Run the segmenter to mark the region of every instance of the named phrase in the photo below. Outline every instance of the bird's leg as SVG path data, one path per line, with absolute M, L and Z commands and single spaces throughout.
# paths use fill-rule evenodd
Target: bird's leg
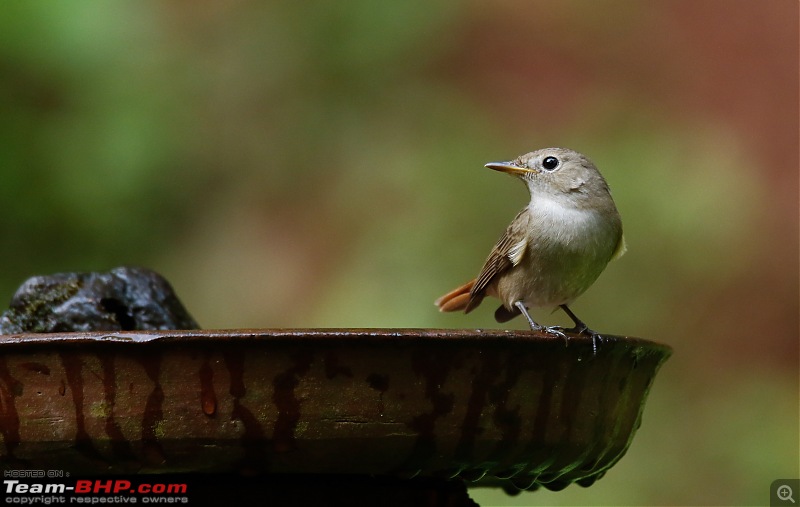
M 591 336 L 593 347 L 593 353 L 596 353 L 597 347 L 597 341 L 603 341 L 602 336 L 598 333 L 592 330 L 571 311 L 566 304 L 560 305 L 560 307 L 573 321 L 575 325 L 573 328 L 563 330 L 567 332 L 578 334 L 585 334 Z
M 574 327 L 569 329 L 565 329 L 565 331 L 577 334 L 587 333 L 588 334 L 596 334 L 588 328 L 588 326 L 582 321 L 570 310 L 566 304 L 561 304 L 560 307 L 571 319 L 575 325 Z
M 544 328 L 533 320 L 527 311 L 527 309 L 521 301 L 515 301 L 514 305 L 522 314 L 527 320 L 532 330 L 542 331 Z
M 522 314 L 527 320 L 532 330 L 545 332 L 546 333 L 562 337 L 568 346 L 569 343 L 567 337 L 557 326 L 547 327 L 537 324 L 531 317 L 522 301 L 516 301 L 514 305 Z

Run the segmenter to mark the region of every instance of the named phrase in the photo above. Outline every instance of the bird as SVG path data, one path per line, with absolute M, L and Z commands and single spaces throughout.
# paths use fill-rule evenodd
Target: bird
M 569 149 L 556 147 L 537 150 L 520 156 L 511 161 L 486 163 L 485 167 L 514 176 L 525 183 L 530 193 L 530 202 L 512 221 L 490 252 L 480 272 L 476 278 L 438 298 L 434 304 L 443 312 L 463 311 L 468 313 L 478 307 L 487 295 L 498 298 L 501 303 L 494 315 L 497 322 L 504 323 L 521 314 L 525 317 L 531 329 L 562 337 L 569 342 L 565 333 L 590 335 L 596 353 L 596 340 L 603 338 L 577 317 L 568 306 L 594 283 L 610 261 L 623 255 L 626 250 L 621 219 L 606 181 L 596 167 L 585 155 Z M 535 322 L 527 311 L 532 307 L 561 308 L 574 323 L 574 327 L 568 329 L 558 326 L 545 327 Z

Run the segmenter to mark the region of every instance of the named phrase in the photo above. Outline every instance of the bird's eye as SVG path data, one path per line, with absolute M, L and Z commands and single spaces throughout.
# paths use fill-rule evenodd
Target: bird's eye
M 551 171 L 558 167 L 559 163 L 559 159 L 553 156 L 549 156 L 544 158 L 542 162 L 542 167 L 547 170 Z

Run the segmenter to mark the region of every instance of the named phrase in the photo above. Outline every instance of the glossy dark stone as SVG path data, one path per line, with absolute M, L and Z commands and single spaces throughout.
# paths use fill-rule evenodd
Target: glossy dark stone
M 167 281 L 155 272 L 143 268 L 129 267 L 120 267 L 105 273 L 67 273 L 32 277 L 22 284 L 14 296 L 7 311 L 0 316 L 0 334 L 25 333 L 29 332 L 44 333 L 99 330 L 108 331 L 182 329 L 195 329 L 199 327 L 180 302 Z

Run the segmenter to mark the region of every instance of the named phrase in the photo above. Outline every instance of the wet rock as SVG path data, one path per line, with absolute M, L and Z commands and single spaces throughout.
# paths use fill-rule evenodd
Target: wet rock
M 132 267 L 118 267 L 106 273 L 64 273 L 47 276 L 36 276 L 24 282 L 13 297 L 9 307 L 0 317 L 0 334 L 93 331 L 193 329 L 200 328 L 178 299 L 169 283 L 160 275 L 148 269 Z

